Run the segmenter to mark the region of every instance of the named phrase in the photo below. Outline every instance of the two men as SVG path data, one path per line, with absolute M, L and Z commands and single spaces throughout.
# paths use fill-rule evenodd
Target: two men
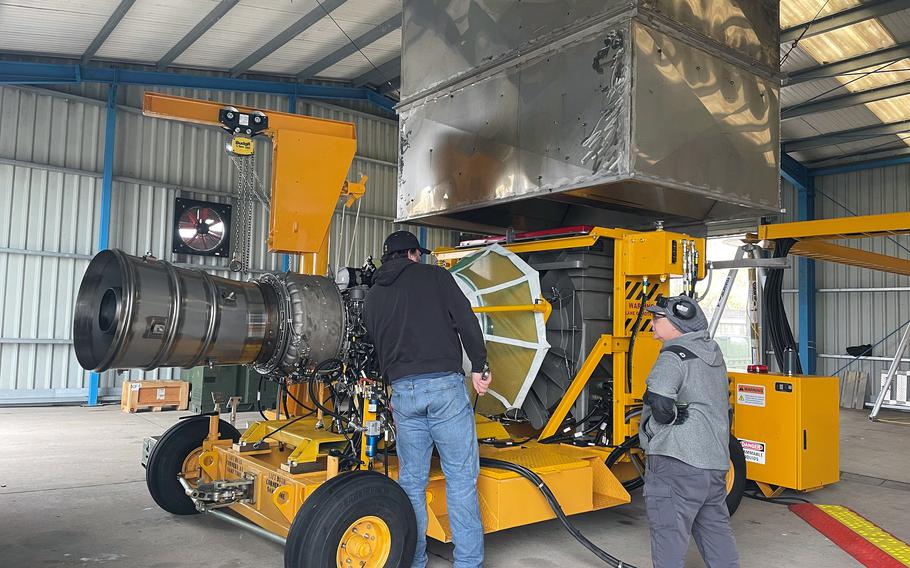
M 448 272 L 437 266 L 419 263 L 421 254 L 429 254 L 410 231 L 398 231 L 388 236 L 384 243 L 382 261 L 365 304 L 365 318 L 368 331 L 375 345 L 381 370 L 392 382 L 392 408 L 397 430 L 396 448 L 399 460 L 399 483 L 411 500 L 417 519 L 417 543 L 412 568 L 422 568 L 427 564 L 426 545 L 427 516 L 426 492 L 434 444 L 446 479 L 446 497 L 449 520 L 453 535 L 455 568 L 479 568 L 483 561 L 483 529 L 480 516 L 476 486 L 479 473 L 479 453 L 473 409 L 465 386 L 462 368 L 462 344 L 471 362 L 472 382 L 477 394 L 485 394 L 492 377 L 484 372 L 487 357 L 482 331 L 467 299 Z
M 644 492 L 651 533 L 652 562 L 655 568 L 682 568 L 691 533 L 708 568 L 732 568 L 740 566 L 726 504 L 726 477 L 729 466 L 730 407 L 728 379 L 723 356 L 718 345 L 707 333 L 708 322 L 699 304 L 685 295 L 669 298 L 659 297 L 656 305 L 647 309 L 652 313 L 654 337 L 663 342 L 660 354 L 648 377 L 639 430 L 641 445 L 647 455 Z

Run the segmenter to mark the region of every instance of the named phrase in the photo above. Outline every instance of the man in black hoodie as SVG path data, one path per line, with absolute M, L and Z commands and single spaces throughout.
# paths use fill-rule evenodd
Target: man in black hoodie
M 447 510 L 454 544 L 454 568 L 480 568 L 483 561 L 483 533 L 476 488 L 479 471 L 479 454 L 473 410 L 465 385 L 462 364 L 462 345 L 471 363 L 472 382 L 476 392 L 483 396 L 492 381 L 489 372 L 485 373 L 486 352 L 482 331 L 468 301 L 449 272 L 440 267 L 419 263 L 421 254 L 430 254 L 409 231 L 399 231 L 389 235 L 384 243 L 382 261 L 366 300 L 364 313 L 367 328 L 376 348 L 380 369 L 392 382 L 392 407 L 397 432 L 396 449 L 399 460 L 399 483 L 411 500 L 417 519 L 418 538 L 412 568 L 424 568 L 427 562 L 426 547 L 427 514 L 426 493 L 433 447 L 437 448 L 446 483 Z

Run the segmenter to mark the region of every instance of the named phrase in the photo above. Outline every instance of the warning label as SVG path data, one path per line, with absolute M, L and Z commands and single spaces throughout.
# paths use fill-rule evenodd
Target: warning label
M 736 403 L 740 405 L 762 407 L 766 407 L 766 397 L 765 386 L 761 385 L 737 384 L 737 394 Z
M 759 464 L 766 464 L 766 445 L 762 442 L 740 439 L 740 442 L 744 451 L 745 458 L 747 462 L 751 462 Z

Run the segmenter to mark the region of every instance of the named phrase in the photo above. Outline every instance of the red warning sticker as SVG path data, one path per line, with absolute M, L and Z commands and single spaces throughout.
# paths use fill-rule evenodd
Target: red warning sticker
M 736 403 L 740 405 L 761 407 L 765 407 L 766 394 L 764 385 L 738 384 L 737 389 Z
M 743 449 L 746 461 L 761 464 L 766 464 L 766 448 L 765 443 L 762 442 L 740 439 L 741 444 Z

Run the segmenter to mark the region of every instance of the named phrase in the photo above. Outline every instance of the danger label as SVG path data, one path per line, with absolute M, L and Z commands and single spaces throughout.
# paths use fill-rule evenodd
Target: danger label
M 766 464 L 766 445 L 762 442 L 740 439 L 741 444 L 743 449 L 746 461 L 759 464 Z
M 765 386 L 761 385 L 737 384 L 737 394 L 736 403 L 740 405 L 762 407 L 766 407 L 766 395 Z

